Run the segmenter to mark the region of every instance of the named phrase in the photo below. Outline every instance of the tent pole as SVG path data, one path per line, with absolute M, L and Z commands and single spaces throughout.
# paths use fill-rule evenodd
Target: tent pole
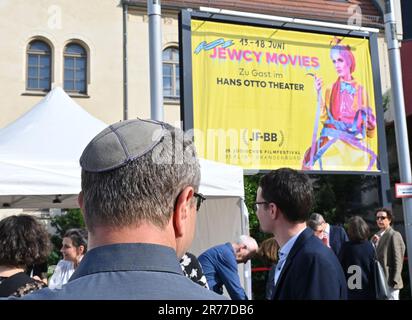
M 244 272 L 243 270 L 244 281 L 245 291 L 250 300 L 251 298 L 252 300 L 252 279 L 251 262 L 249 259 L 244 265 Z M 243 198 L 239 198 L 241 213 L 242 218 L 241 219 L 241 224 L 242 234 L 246 235 L 250 235 L 249 232 L 249 216 L 247 208 Z

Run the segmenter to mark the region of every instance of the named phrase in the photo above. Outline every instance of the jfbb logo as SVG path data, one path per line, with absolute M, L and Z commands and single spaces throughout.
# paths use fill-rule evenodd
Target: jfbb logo
M 277 142 L 278 140 L 278 134 L 275 132 L 266 132 L 254 131 L 253 133 L 252 131 L 252 136 L 250 139 L 250 141 L 257 141 L 262 140 L 266 142 Z

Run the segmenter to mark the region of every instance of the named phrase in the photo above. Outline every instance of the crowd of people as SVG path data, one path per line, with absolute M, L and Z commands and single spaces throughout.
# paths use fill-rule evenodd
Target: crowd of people
M 379 208 L 375 210 L 375 218 L 379 231 L 371 237 L 369 226 L 361 216 L 354 216 L 349 219 L 347 223 L 347 235 L 343 228 L 339 226 L 332 226 L 328 229 L 323 216 L 317 213 L 312 214 L 307 224 L 318 238 L 335 252 L 343 268 L 348 284 L 348 298 L 352 300 L 376 299 L 376 284 L 375 279 L 376 275 L 376 271 L 374 267 L 375 260 L 378 260 L 384 270 L 389 290 L 389 300 L 399 300 L 399 290 L 403 288 L 402 274 L 403 263 L 405 252 L 405 245 L 400 233 L 396 231 L 391 227 L 393 220 L 393 216 L 391 210 L 387 208 Z M 348 283 L 358 280 L 358 282 L 351 285 Z M 383 237 L 383 241 L 379 240 Z
M 333 300 L 358 299 L 375 299 L 372 261 L 377 258 L 384 268 L 392 299 L 399 299 L 399 291 L 403 286 L 401 275 L 405 246 L 400 233 L 390 227 L 394 217 L 389 209 L 379 208 L 375 214 L 379 231 L 369 242 L 369 227 L 362 218 L 356 216 L 349 219 L 346 232 L 342 227 L 328 224 L 320 213 L 310 213 L 313 202 L 313 192 L 310 180 L 306 174 L 287 168 L 275 170 L 261 177 L 256 196 L 256 214 L 262 231 L 273 236 L 259 245 L 251 236 L 243 235 L 235 242 L 228 242 L 208 249 L 197 257 L 188 251 L 195 235 L 196 213 L 205 199 L 199 192 L 200 168 L 192 139 L 184 135 L 181 130 L 161 122 L 137 119 L 120 122 L 107 127 L 88 144 L 81 157 L 81 191 L 78 198 L 87 229 L 70 229 L 65 233 L 61 250 L 63 258 L 57 265 L 48 283 L 25 273 L 30 266 L 44 264 L 50 251 L 51 244 L 44 226 L 31 216 L 11 216 L 0 221 L 0 297 L 11 297 L 31 300 L 46 299 L 110 299 L 215 300 L 229 299 L 223 293 L 225 288 L 231 299 L 249 299 L 242 286 L 238 272 L 238 265 L 258 256 L 264 257 L 271 268 L 268 277 L 266 298 L 280 300 L 320 299 Z M 359 279 L 354 277 L 359 270 Z

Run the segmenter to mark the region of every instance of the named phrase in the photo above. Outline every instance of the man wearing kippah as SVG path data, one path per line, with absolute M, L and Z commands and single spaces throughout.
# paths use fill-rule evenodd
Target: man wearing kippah
M 187 251 L 193 239 L 197 212 L 204 197 L 197 193 L 200 181 L 200 169 L 192 140 L 184 135 L 182 131 L 164 123 L 137 119 L 120 122 L 110 126 L 98 134 L 86 147 L 80 159 L 82 170 L 82 190 L 79 195 L 79 203 L 83 213 L 89 234 L 89 250 L 68 283 L 59 290 L 46 289 L 26 297 L 30 299 L 178 299 L 182 300 L 205 299 L 223 299 L 219 295 L 200 286 L 183 275 L 178 259 Z

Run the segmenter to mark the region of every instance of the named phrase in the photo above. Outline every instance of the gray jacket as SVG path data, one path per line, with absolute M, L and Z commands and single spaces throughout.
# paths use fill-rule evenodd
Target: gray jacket
M 25 296 L 24 299 L 72 300 L 183 300 L 212 300 L 225 298 L 200 286 L 184 276 L 174 250 L 168 247 L 152 244 L 116 244 L 99 247 L 89 250 L 68 282 L 59 290 L 51 290 L 46 288 Z
M 404 242 L 400 233 L 389 227 L 382 236 L 379 241 L 377 245 L 376 250 L 378 260 L 381 264 L 384 269 L 386 278 L 387 278 L 389 286 L 395 289 L 403 289 L 403 283 L 401 275 L 402 270 L 405 251 L 405 246 Z

